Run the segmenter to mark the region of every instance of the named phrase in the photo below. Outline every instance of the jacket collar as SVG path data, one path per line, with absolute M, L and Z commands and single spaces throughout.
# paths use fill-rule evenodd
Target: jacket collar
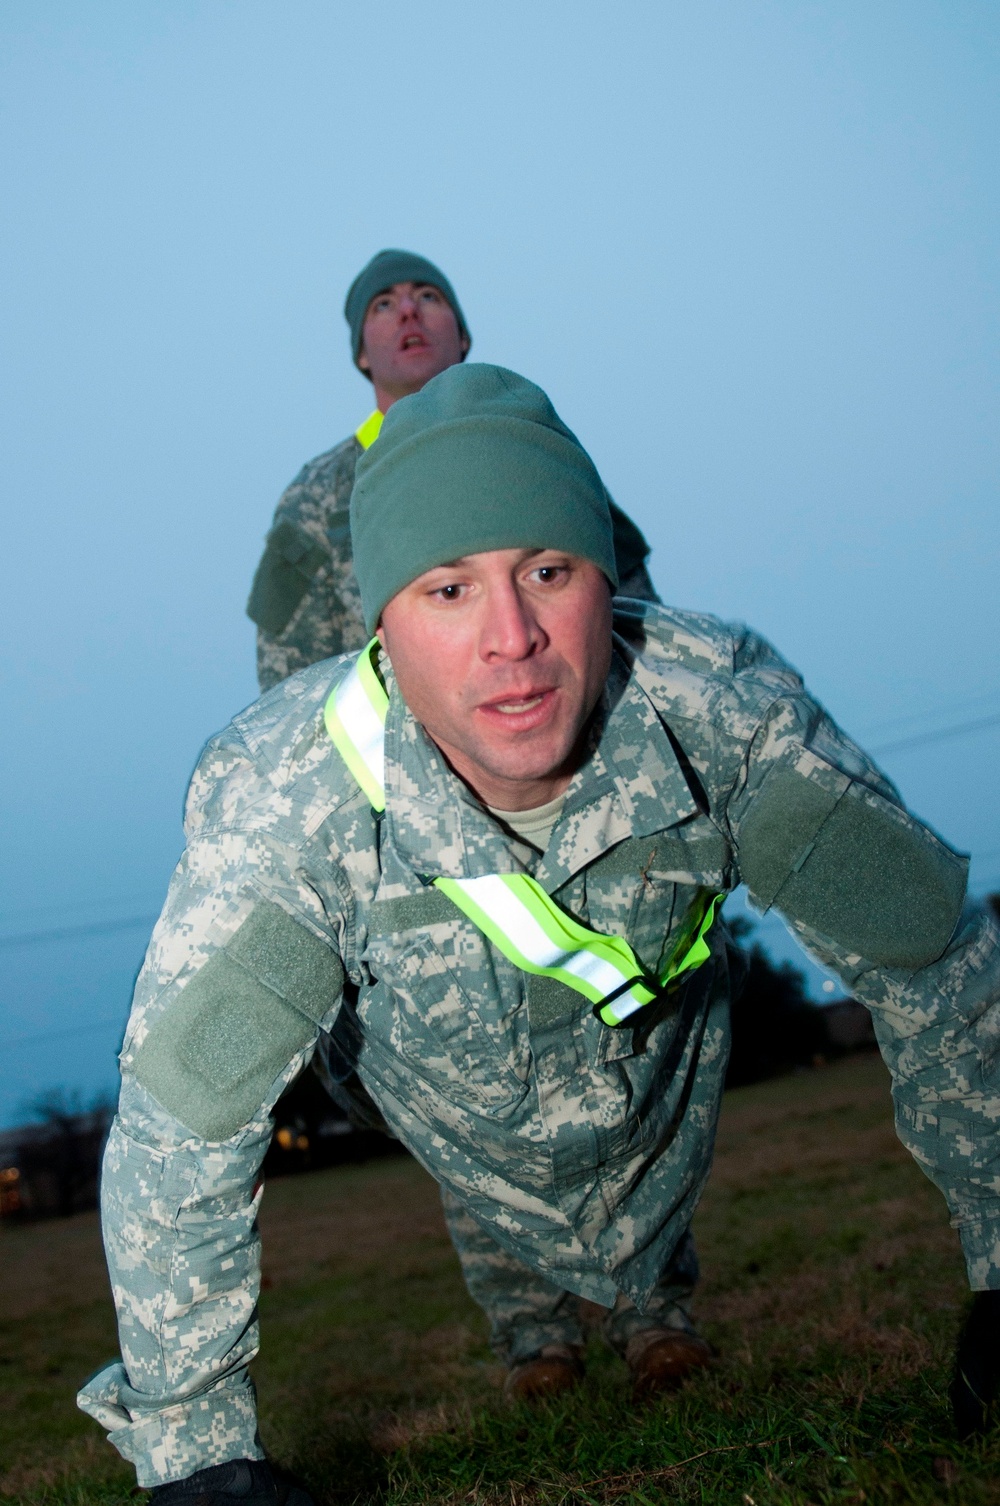
M 565 807 L 534 877 L 552 894 L 578 872 L 621 841 L 661 831 L 694 814 L 698 808 L 665 727 L 633 668 L 617 652 L 592 735 L 589 754 L 567 790 Z M 403 703 L 390 670 L 384 674 L 389 697 L 385 744 L 386 834 L 399 857 L 427 881 L 440 876 L 477 877 L 488 873 L 522 871 L 505 833 L 446 764 L 443 757 Z

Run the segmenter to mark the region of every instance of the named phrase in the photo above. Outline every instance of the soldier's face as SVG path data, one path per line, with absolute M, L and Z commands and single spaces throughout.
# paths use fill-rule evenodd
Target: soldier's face
M 392 599 L 384 609 L 378 634 L 388 653 L 404 700 L 459 775 L 486 804 L 507 810 L 526 810 L 554 798 L 568 786 L 580 758 L 581 735 L 605 685 L 611 659 L 611 588 L 601 571 L 589 561 L 555 550 L 509 549 L 472 555 L 426 572 Z
M 456 315 L 440 290 L 429 284 L 406 282 L 396 284 L 372 300 L 365 315 L 362 345 L 357 364 L 372 378 L 378 404 L 383 411 L 396 399 L 418 391 L 433 377 L 461 360 L 468 347 L 468 339 L 460 334 Z

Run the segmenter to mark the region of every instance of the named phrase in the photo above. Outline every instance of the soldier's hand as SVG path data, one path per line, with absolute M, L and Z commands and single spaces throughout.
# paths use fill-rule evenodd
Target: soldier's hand
M 267 1461 L 237 1460 L 220 1465 L 204 1468 L 183 1480 L 158 1486 L 151 1493 L 150 1506 L 315 1506 L 306 1490 L 276 1472 Z
M 960 1437 L 967 1438 L 986 1431 L 994 1421 L 993 1405 L 1000 1391 L 1000 1289 L 976 1293 L 958 1341 L 954 1376 L 951 1384 L 950 1395 L 955 1425 Z

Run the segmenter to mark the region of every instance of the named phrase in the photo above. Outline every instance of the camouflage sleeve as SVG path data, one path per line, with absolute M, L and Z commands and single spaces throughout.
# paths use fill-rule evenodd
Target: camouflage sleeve
M 728 812 L 742 877 L 757 908 L 777 907 L 809 950 L 840 976 L 851 992 L 871 1009 L 880 1047 L 892 1075 L 897 1132 L 924 1171 L 941 1188 L 959 1233 L 973 1289 L 1000 1288 L 1000 935 L 994 916 L 966 899 L 967 862 L 906 810 L 892 784 L 804 691 L 773 700 L 757 728 Z
M 150 1487 L 238 1457 L 262 1458 L 248 1364 L 257 1349 L 259 1167 L 271 1135 L 270 1108 L 312 1053 L 319 1029 L 333 1025 L 342 990 L 343 917 L 329 914 L 278 834 L 239 828 L 257 782 L 233 766 L 247 761 L 215 746 L 195 776 L 214 789 L 215 816 L 229 816 L 229 825 L 214 824 L 196 799 L 191 840 L 173 879 L 138 981 L 122 1054 L 122 1094 L 105 1155 L 102 1186 L 103 1233 L 118 1321 L 122 1357 L 89 1380 L 77 1398 L 82 1408 L 106 1427 L 119 1453 L 136 1464 L 139 1485 Z
M 359 592 L 353 570 L 349 525 L 349 502 L 359 445 L 353 438 L 306 466 L 280 499 L 251 590 L 246 612 L 257 625 L 258 681 L 263 692 L 294 672 L 330 656 L 362 648 L 368 637 L 363 624 Z

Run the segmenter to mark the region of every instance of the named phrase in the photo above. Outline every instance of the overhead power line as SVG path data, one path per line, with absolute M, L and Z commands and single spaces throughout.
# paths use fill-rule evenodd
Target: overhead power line
M 0 1051 L 11 1050 L 21 1046 L 35 1044 L 44 1041 L 88 1033 L 114 1024 L 122 1028 L 124 1024 L 123 1016 L 101 1017 L 77 1026 L 45 1031 L 0 1041 Z M 1000 874 L 987 882 L 985 887 L 988 891 L 995 885 L 1000 886 Z
M 160 903 L 167 884 L 167 878 L 156 889 L 134 890 L 125 894 L 117 894 L 55 901 L 40 905 L 34 905 L 11 912 L 8 917 L 11 924 L 16 920 L 26 924 L 32 923 L 43 924 L 49 916 L 64 917 L 73 912 L 87 910 L 100 912 L 113 908 L 119 909 L 126 904 L 134 906 L 137 901 L 151 905 Z
M 877 755 L 898 751 L 964 735 L 1000 725 L 1000 712 L 990 716 L 911 736 L 873 747 L 869 751 Z
M 913 711 L 874 722 L 865 723 L 863 727 L 864 734 L 857 739 L 865 746 L 886 740 L 920 735 L 924 730 L 933 730 L 935 726 L 952 725 L 975 718 L 987 717 L 1000 712 L 1000 688 L 993 688 L 988 693 L 969 699 L 918 711 Z
M 0 936 L 0 949 L 26 945 L 49 943 L 110 933 L 154 925 L 158 917 L 155 913 L 106 921 Z M 902 751 L 1000 726 L 1000 711 L 987 716 L 916 734 L 871 747 L 868 751 L 876 755 Z
M 0 937 L 0 949 L 39 943 L 46 943 L 150 926 L 154 925 L 158 917 L 155 913 L 151 914 L 60 928 L 21 933 Z
M 15 1037 L 0 1043 L 0 1050 L 8 1050 L 53 1039 L 83 1034 L 112 1025 L 124 1028 L 125 1017 L 120 1015 L 113 1017 L 107 1017 L 88 1021 L 81 1025 L 45 1031 L 19 1037 Z

